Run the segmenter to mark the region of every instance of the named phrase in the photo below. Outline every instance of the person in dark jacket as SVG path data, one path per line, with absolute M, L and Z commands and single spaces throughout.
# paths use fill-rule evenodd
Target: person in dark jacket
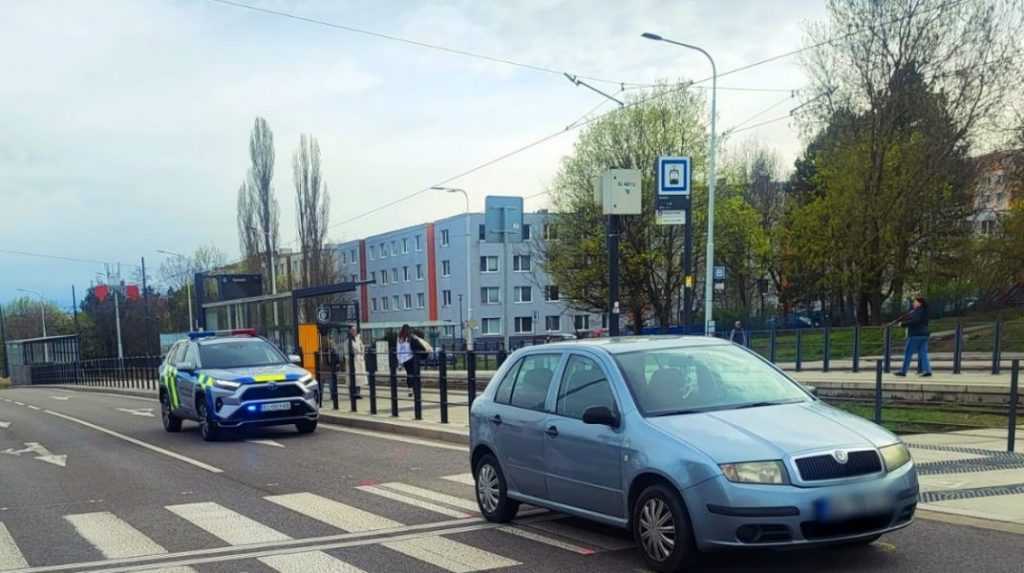
M 741 321 L 737 320 L 734 324 L 734 328 L 730 331 L 729 340 L 734 343 L 744 346 L 748 346 L 747 334 L 744 329 Z
M 404 324 L 401 328 L 396 341 L 396 353 L 398 362 L 406 372 L 406 382 L 411 396 L 415 387 L 420 383 L 420 362 L 432 349 L 427 342 L 413 332 L 408 324 Z
M 916 297 L 912 303 L 912 308 L 908 315 L 900 322 L 901 326 L 906 327 L 908 336 L 901 371 L 894 374 L 898 376 L 906 376 L 913 356 L 916 352 L 918 359 L 918 366 L 917 370 L 920 375 L 927 377 L 932 375 L 928 354 L 928 343 L 929 337 L 927 303 L 923 297 Z

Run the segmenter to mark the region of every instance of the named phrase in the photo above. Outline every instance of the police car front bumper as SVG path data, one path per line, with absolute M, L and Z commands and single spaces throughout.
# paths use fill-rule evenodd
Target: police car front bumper
M 248 426 L 266 426 L 292 424 L 303 421 L 314 421 L 318 419 L 318 390 L 316 384 L 310 387 L 296 382 L 269 384 L 246 385 L 232 392 L 216 389 L 211 396 L 214 416 L 217 424 L 226 428 Z

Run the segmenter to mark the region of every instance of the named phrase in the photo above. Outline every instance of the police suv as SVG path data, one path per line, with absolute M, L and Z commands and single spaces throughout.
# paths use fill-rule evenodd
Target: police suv
M 160 367 L 160 397 L 162 422 L 166 432 L 179 432 L 185 419 L 198 421 L 202 438 L 207 441 L 215 440 L 222 429 L 295 424 L 300 433 L 311 433 L 317 428 L 319 387 L 314 377 L 307 371 L 294 364 L 299 357 L 287 357 L 276 347 L 250 329 L 242 330 L 193 332 L 172 346 Z

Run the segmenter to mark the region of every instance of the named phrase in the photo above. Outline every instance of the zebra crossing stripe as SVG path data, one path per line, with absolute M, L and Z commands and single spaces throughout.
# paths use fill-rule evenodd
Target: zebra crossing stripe
M 272 556 L 260 558 L 260 562 L 281 573 L 366 573 L 365 571 L 333 557 L 322 551 L 311 551 L 302 553 Z
M 264 499 L 276 504 L 345 531 L 354 532 L 401 527 L 403 524 L 351 506 L 311 493 L 297 493 L 283 495 L 269 496 Z
M 416 507 L 454 518 L 463 518 L 470 517 L 469 514 L 451 509 L 432 503 L 407 496 L 391 491 L 374 486 L 358 486 L 356 489 Z
M 592 549 L 583 547 L 555 539 L 551 537 L 538 534 L 523 528 L 508 526 L 497 529 L 500 531 L 557 548 L 576 553 L 580 555 L 591 555 L 596 552 Z
M 408 494 L 431 501 L 445 504 L 472 512 L 479 512 L 478 505 L 474 502 L 460 498 L 419 487 L 399 482 L 390 482 L 381 484 L 382 487 Z
M 474 477 L 472 473 L 464 473 L 462 474 L 458 474 L 446 476 L 445 475 L 442 479 L 453 482 L 473 486 L 475 486 L 475 482 Z
M 165 508 L 230 545 L 239 545 L 290 540 L 291 537 L 213 502 L 199 502 L 169 506 Z
M 0 570 L 28 568 L 28 564 L 3 522 L 0 522 Z
M 108 512 L 95 512 L 82 514 L 66 515 L 63 518 L 76 528 L 77 533 L 97 549 L 101 554 L 110 559 L 155 555 L 166 553 L 165 549 L 128 523 Z
M 427 536 L 420 538 L 382 543 L 383 546 L 453 573 L 467 573 L 492 569 L 517 566 L 522 563 L 440 536 Z

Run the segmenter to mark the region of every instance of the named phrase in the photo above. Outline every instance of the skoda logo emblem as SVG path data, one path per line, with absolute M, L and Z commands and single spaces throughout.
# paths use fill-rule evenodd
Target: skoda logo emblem
M 846 464 L 848 461 L 848 451 L 841 449 L 836 449 L 832 454 L 833 458 L 840 464 Z
M 272 391 L 276 390 L 277 384 L 275 383 L 271 383 L 267 385 L 268 389 L 268 390 Z M 845 452 L 843 452 L 844 456 L 843 463 L 845 463 Z

